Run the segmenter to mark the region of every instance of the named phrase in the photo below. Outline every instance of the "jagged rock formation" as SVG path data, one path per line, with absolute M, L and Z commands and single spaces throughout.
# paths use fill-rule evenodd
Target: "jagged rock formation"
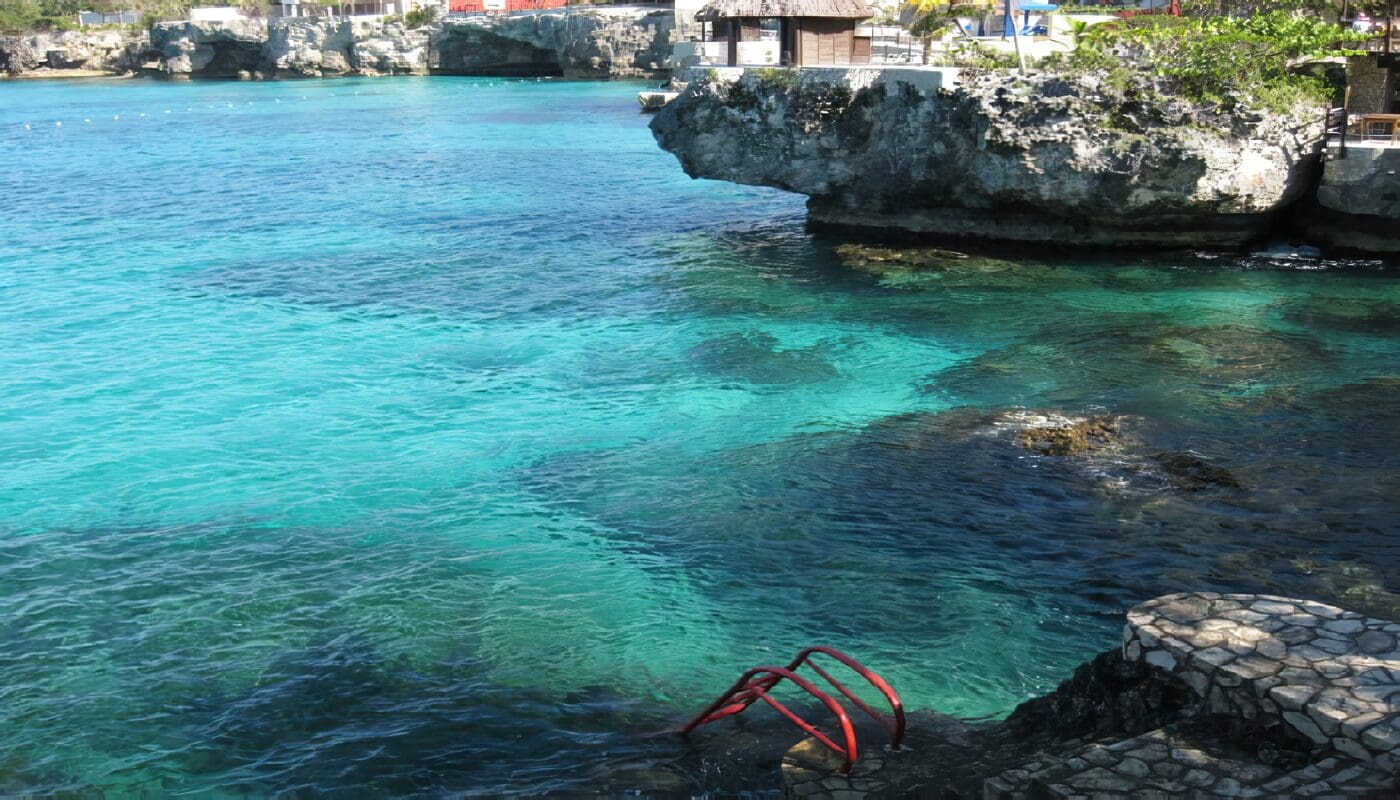
M 676 154 L 689 175 L 781 188 L 809 195 L 809 214 L 815 222 L 991 240 L 1103 245 L 1166 246 L 1239 245 L 1264 236 L 1279 214 L 1308 190 L 1317 172 L 1321 112 L 1293 116 L 1206 107 L 1156 92 L 1152 85 L 1119 87 L 1094 76 L 1042 74 L 1014 77 L 1004 73 L 964 72 L 951 86 L 952 75 L 907 70 L 854 69 L 748 70 L 732 80 L 718 72 L 691 71 L 689 89 L 657 114 L 651 128 L 662 147 Z
M 80 70 L 115 73 L 131 72 L 138 69 L 143 55 L 149 48 L 148 33 L 111 29 L 90 31 L 65 31 L 27 36 L 0 37 L 0 74 L 21 75 L 66 70 Z
M 408 30 L 403 24 L 361 20 L 334 22 L 310 19 L 277 20 L 270 26 L 265 52 L 266 67 L 274 76 L 325 77 L 348 75 L 374 75 L 428 74 L 430 29 L 423 28 Z
M 409 30 L 396 22 L 302 18 L 273 20 L 269 23 L 254 20 L 225 23 L 195 22 L 160 23 L 152 28 L 152 45 L 159 55 L 159 71 L 173 77 L 329 77 L 351 75 L 428 74 L 430 29 Z
M 487 17 L 469 22 L 446 24 L 434 38 L 435 72 L 475 74 L 557 74 L 569 78 L 626 78 L 653 77 L 660 72 L 671 51 L 671 39 L 674 28 L 674 13 L 669 10 L 651 11 L 600 9 L 566 13 L 546 13 L 516 16 Z
M 159 71 L 170 76 L 231 77 L 248 76 L 264 69 L 264 46 L 268 39 L 268 28 L 264 22 L 250 20 L 226 22 L 180 22 L 158 23 L 151 28 L 151 47 L 159 56 Z

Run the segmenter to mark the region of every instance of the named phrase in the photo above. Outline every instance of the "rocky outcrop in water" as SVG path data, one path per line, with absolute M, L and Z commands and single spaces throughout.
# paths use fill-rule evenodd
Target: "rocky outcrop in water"
M 689 175 L 786 189 L 808 195 L 810 218 L 815 222 L 963 238 L 1084 245 L 1174 246 L 1239 245 L 1264 236 L 1279 214 L 1308 190 L 1317 170 L 1321 116 L 1306 108 L 1295 117 L 1262 112 L 1209 108 L 1161 93 L 1150 83 L 1120 87 L 1090 75 L 964 73 L 953 86 L 951 73 L 856 69 L 748 70 L 735 79 L 716 72 L 691 71 L 688 90 L 657 114 L 651 128 L 662 147 L 676 154 Z
M 24 36 L 0 37 L 0 74 L 13 76 L 64 72 L 77 70 L 118 74 L 136 70 L 148 48 L 148 36 L 145 31 L 109 30 L 65 31 Z

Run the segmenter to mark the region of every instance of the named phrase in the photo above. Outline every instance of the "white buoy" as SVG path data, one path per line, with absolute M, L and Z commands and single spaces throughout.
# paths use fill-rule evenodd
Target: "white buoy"
M 27 130 L 31 130 L 31 125 L 26 123 L 25 125 L 24 123 L 24 128 Z
M 57 121 L 54 123 L 56 128 L 57 127 L 61 127 L 62 126 L 62 122 L 61 121 Z
M 139 114 L 140 117 L 144 117 L 147 115 L 143 112 Z
M 114 115 L 113 118 L 114 121 L 116 121 L 120 119 L 119 115 Z
M 192 112 L 192 107 L 187 107 L 187 112 Z
M 91 123 L 91 118 L 84 118 L 84 122 L 87 123 Z
M 166 109 L 164 112 L 165 114 L 169 114 L 173 112 L 169 109 Z

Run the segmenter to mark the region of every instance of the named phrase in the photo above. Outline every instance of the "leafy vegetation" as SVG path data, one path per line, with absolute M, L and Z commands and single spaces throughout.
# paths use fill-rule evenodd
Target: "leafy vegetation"
M 1283 112 L 1303 102 L 1324 101 L 1329 90 L 1320 78 L 1293 70 L 1299 62 L 1347 52 L 1344 45 L 1366 37 L 1313 17 L 1274 11 L 1240 18 L 1214 17 L 1201 19 L 1163 16 L 1141 16 L 1095 26 L 1084 32 L 1075 51 L 1043 61 L 1043 65 L 1102 72 L 1110 83 L 1126 83 L 1134 72 L 1143 72 L 1168 81 L 1181 94 L 1195 100 L 1217 102 L 1226 107 L 1252 105 Z
M 120 11 L 137 11 L 144 27 L 154 21 L 183 18 L 190 6 L 194 4 L 191 0 L 0 0 L 0 33 L 22 33 L 51 30 L 66 30 L 78 27 L 78 12 L 83 11 L 114 13 Z
M 433 6 L 425 7 L 415 7 L 403 13 L 403 19 L 405 26 L 409 29 L 413 29 L 420 28 L 433 22 L 436 16 L 437 9 Z

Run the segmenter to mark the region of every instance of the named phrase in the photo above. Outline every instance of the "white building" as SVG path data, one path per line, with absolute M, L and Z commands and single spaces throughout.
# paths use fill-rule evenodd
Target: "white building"
M 194 7 L 189 9 L 189 20 L 197 22 L 230 22 L 246 19 L 239 8 L 231 6 L 210 6 L 208 7 Z
M 126 24 L 137 24 L 141 18 L 139 12 L 132 10 L 126 11 L 108 12 L 81 11 L 78 15 L 79 25 Z

